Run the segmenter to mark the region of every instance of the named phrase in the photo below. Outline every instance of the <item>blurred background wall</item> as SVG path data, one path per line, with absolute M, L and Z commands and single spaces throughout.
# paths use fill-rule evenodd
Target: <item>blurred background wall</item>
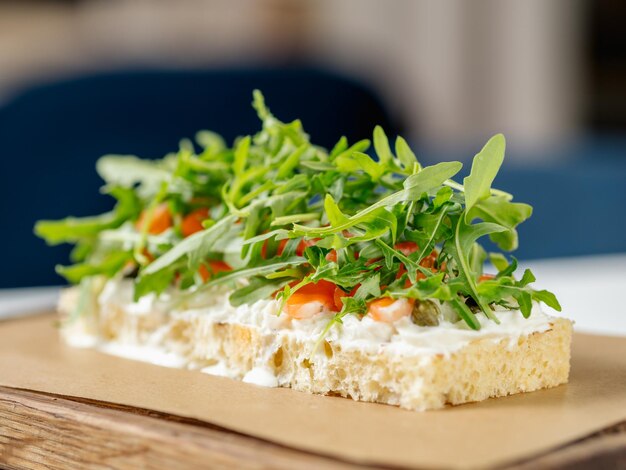
M 468 161 L 492 133 L 505 132 L 508 144 L 507 164 L 497 183 L 536 207 L 535 215 L 521 230 L 523 259 L 626 251 L 626 67 L 625 2 L 569 0 L 477 0 L 470 2 L 459 0 L 142 0 L 0 1 L 0 182 L 2 242 L 21 243 L 45 257 L 48 249 L 30 233 L 35 218 L 84 215 L 109 203 L 85 203 L 89 186 L 96 193 L 94 172 L 80 173 L 77 168 L 92 168 L 98 152 L 136 153 L 155 158 L 163 147 L 172 150 L 170 140 L 158 140 L 165 129 L 152 129 L 156 146 L 135 145 L 129 140 L 116 140 L 115 132 L 87 137 L 99 145 L 74 148 L 83 160 L 69 159 L 71 143 L 52 151 L 53 137 L 41 132 L 59 120 L 78 131 L 68 115 L 70 109 L 77 121 L 91 123 L 80 114 L 90 106 L 67 108 L 47 100 L 50 115 L 41 121 L 26 116 L 24 101 L 39 107 L 31 92 L 59 82 L 65 86 L 47 89 L 51 97 L 79 87 L 71 80 L 129 71 L 164 70 L 171 74 L 244 69 L 251 73 L 248 89 L 255 85 L 254 70 L 290 70 L 320 70 L 353 80 L 369 92 L 373 105 L 329 120 L 338 113 L 334 101 L 316 103 L 315 125 L 339 126 L 365 113 L 363 124 L 381 119 L 410 139 L 423 161 L 432 162 L 445 158 Z M 61 168 L 54 191 L 68 193 L 54 204 L 33 200 L 32 193 L 7 183 L 9 179 L 24 178 L 23 165 L 50 157 Z M 20 278 L 6 262 L 0 275 L 0 286 L 58 282 L 53 274 L 35 276 L 25 267 Z M 41 137 L 41 147 L 20 147 L 17 142 L 27 125 L 12 131 L 17 115 L 31 123 L 26 139 Z M 278 106 L 290 118 L 302 115 L 297 100 L 290 97 Z M 44 191 L 51 171 L 32 172 L 33 185 Z M 68 253 L 58 249 L 39 266 L 48 271 Z M 173 119 L 168 127 L 175 134 L 207 126 L 191 119 L 186 127 L 177 127 Z M 218 122 L 226 104 L 204 110 Z M 69 192 L 76 180 L 85 180 L 79 196 Z M 18 214 L 8 200 L 28 201 Z M 121 107 L 129 96 L 113 93 L 107 101 L 118 100 Z M 258 83 L 278 84 L 281 80 L 259 76 Z M 6 225 L 9 219 L 20 219 L 19 230 Z M 232 113 L 251 112 L 238 104 Z M 41 149 L 50 144 L 51 153 L 43 157 Z M 128 133 L 141 131 L 130 121 Z M 69 175 L 74 181 L 62 182 L 60 174 Z M 6 133 L 2 134 L 3 107 L 7 109 L 4 116 Z M 304 94 L 315 96 L 316 85 Z M 242 100 L 250 101 L 247 87 Z
M 480 139 L 498 129 L 506 133 L 517 145 L 535 147 L 560 141 L 578 133 L 590 117 L 588 107 L 594 105 L 592 73 L 600 58 L 593 48 L 594 21 L 599 15 L 603 31 L 613 19 L 609 1 L 586 4 L 578 0 L 531 1 L 396 0 L 392 2 L 373 0 L 185 0 L 170 1 L 136 0 L 122 1 L 87 0 L 36 2 L 0 2 L 0 100 L 30 83 L 78 73 L 130 66 L 207 67 L 258 64 L 286 64 L 312 62 L 364 78 L 384 96 L 393 112 L 405 122 L 408 135 L 428 141 Z

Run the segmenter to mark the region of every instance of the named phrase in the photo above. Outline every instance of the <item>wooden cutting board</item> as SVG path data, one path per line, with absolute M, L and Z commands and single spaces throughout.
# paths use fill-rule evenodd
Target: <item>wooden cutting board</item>
M 341 462 L 327 457 L 301 452 L 220 428 L 207 423 L 152 411 L 87 400 L 69 399 L 42 393 L 0 387 L 0 462 L 13 468 L 54 469 L 81 468 L 88 466 L 102 466 L 125 469 L 146 468 L 164 469 L 206 466 L 252 468 L 266 467 L 291 468 L 305 464 L 321 468 L 336 468 Z M 354 467 L 346 463 L 345 468 Z
M 204 422 L 146 410 L 81 399 L 71 399 L 43 393 L 0 387 L 0 462 L 9 468 L 44 469 L 92 468 L 149 469 L 198 468 L 278 468 L 283 469 L 306 468 L 370 468 L 319 454 L 305 452 L 227 430 Z M 548 453 L 506 468 L 514 469 L 563 468 L 626 468 L 626 422 Z

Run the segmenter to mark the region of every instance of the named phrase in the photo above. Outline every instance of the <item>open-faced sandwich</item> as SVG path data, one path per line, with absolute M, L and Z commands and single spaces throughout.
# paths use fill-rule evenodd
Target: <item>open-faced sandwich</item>
M 260 93 L 255 91 L 253 104 L 264 126 L 257 135 L 238 138 L 231 149 L 216 133 L 199 132 L 195 143 L 183 141 L 178 152 L 155 161 L 128 156 L 104 156 L 96 166 L 105 183 L 103 191 L 118 200 L 114 210 L 100 216 L 38 222 L 35 232 L 50 244 L 75 243 L 71 266 L 58 266 L 58 272 L 75 285 L 61 294 L 62 335 L 69 344 L 168 366 L 188 368 L 254 383 L 395 405 L 414 410 L 425 410 L 555 386 L 568 381 L 572 322 L 542 313 L 541 302 L 560 310 L 554 294 L 530 287 L 535 279 L 529 269 L 516 276 L 516 260 L 499 252 L 488 252 L 476 241 L 489 236 L 492 246 L 508 252 L 518 247 L 516 226 L 531 215 L 531 206 L 511 201 L 513 196 L 490 187 L 504 158 L 505 137 L 496 134 L 474 158 L 470 173 L 461 183 L 453 179 L 463 165 L 450 161 L 422 168 L 404 139 L 397 137 L 393 151 L 382 128 L 374 129 L 371 157 L 367 139 L 351 144 L 343 137 L 330 152 L 311 143 L 300 122 L 282 123 L 269 112 Z M 488 260 L 491 274 L 482 271 Z

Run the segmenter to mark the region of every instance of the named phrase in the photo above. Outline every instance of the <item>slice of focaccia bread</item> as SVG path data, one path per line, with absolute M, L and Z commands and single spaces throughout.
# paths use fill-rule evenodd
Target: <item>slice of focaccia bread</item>
M 164 302 L 133 303 L 118 285 L 114 295 L 102 296 L 93 303 L 92 315 L 82 317 L 64 327 L 63 336 L 73 344 L 94 346 L 106 352 L 164 365 L 190 368 L 262 385 L 287 387 L 311 393 L 339 395 L 357 400 L 389 404 L 412 410 L 425 410 L 557 386 L 568 381 L 572 326 L 570 321 L 545 315 L 536 307 L 529 319 L 522 318 L 519 312 L 500 312 L 501 326 L 485 320 L 483 329 L 477 332 L 468 329 L 461 323 L 442 322 L 436 327 L 419 327 L 406 319 L 394 325 L 379 324 L 367 318 L 346 317 L 343 324 L 332 329 L 323 340 L 318 341 L 329 317 L 300 321 L 276 315 L 277 301 L 263 301 L 249 306 L 231 307 L 224 296 L 217 294 L 209 306 L 173 310 Z M 63 312 L 71 312 L 79 298 L 75 291 L 69 289 L 62 297 L 59 308 Z

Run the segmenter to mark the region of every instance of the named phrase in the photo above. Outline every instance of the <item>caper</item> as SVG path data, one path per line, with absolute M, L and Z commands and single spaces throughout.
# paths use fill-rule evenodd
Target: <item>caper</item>
M 416 300 L 411 315 L 411 319 L 414 324 L 421 326 L 435 326 L 439 325 L 439 307 L 434 302 L 426 300 L 424 301 L 420 301 Z

